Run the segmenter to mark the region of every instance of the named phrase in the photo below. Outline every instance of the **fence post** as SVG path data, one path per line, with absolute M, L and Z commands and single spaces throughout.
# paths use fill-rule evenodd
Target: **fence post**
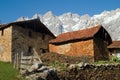
M 23 56 L 23 52 L 21 52 L 20 57 L 20 66 L 21 68 L 21 63 Z
M 34 47 L 33 49 L 34 53 L 34 57 L 35 55 L 39 60 L 40 63 L 42 63 L 42 61 L 39 56 L 36 50 L 35 49 Z
M 12 55 L 14 56 L 13 59 L 13 65 L 15 69 L 16 67 L 16 54 Z
M 16 62 L 16 68 L 19 69 L 19 57 L 17 56 L 19 56 L 17 52 L 16 54 L 16 60 L 17 64 Z

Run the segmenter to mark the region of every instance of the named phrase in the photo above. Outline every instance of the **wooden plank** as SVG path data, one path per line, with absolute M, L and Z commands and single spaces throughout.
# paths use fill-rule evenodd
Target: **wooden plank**
M 19 62 L 18 57 L 18 53 L 16 53 L 16 58 L 17 56 L 16 63 L 17 61 L 16 65 L 16 69 L 20 68 L 19 67 Z
M 21 64 L 32 64 L 31 60 L 27 61 L 23 60 L 21 60 Z
M 14 54 L 13 65 L 14 63 L 14 68 L 16 68 L 16 54 Z
M 40 63 L 42 63 L 42 61 L 39 56 L 36 50 L 33 48 L 34 53 L 34 57 L 35 55 L 39 60 Z
M 20 69 L 21 61 L 21 55 L 20 53 L 18 57 L 19 59 L 19 64 L 18 62 L 19 66 L 19 70 Z
M 32 59 L 34 57 L 30 56 L 23 56 L 25 57 L 21 57 L 21 59 Z
M 33 58 L 37 58 L 37 60 L 39 56 L 37 57 L 37 56 L 33 56 Z

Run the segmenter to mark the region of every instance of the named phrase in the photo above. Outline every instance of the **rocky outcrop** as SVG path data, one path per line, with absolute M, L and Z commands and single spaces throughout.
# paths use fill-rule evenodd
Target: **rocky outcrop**
M 28 69 L 23 73 L 21 74 L 28 80 L 58 80 L 57 74 L 55 68 L 45 66 L 41 64 L 40 65 L 39 67 L 38 65 L 36 69 L 36 65 L 30 66 L 32 67 Z

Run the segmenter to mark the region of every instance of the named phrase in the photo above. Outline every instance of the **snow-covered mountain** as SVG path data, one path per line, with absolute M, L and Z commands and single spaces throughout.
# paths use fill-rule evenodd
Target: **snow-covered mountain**
M 42 21 L 40 22 L 42 22 L 56 35 L 66 32 L 74 31 L 87 28 L 90 27 L 92 27 L 99 24 L 102 24 L 107 31 L 108 31 L 111 36 L 113 40 L 120 40 L 120 10 L 118 7 L 118 9 L 110 11 L 103 11 L 102 13 L 91 16 L 90 16 L 87 14 L 81 16 L 77 14 L 74 14 L 70 12 L 63 14 L 59 16 L 54 15 L 51 11 L 48 12 L 43 15 L 39 14 L 35 14 L 32 18 L 25 17 L 21 17 L 16 20 L 18 21 L 31 19 L 38 18 Z

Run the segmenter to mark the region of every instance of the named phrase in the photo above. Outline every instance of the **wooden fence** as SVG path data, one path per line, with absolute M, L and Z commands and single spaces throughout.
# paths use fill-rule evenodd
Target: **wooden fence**
M 38 54 L 34 48 L 33 49 L 33 55 L 29 56 L 25 56 L 23 55 L 24 53 L 23 52 L 14 54 L 13 61 L 14 68 L 18 69 L 19 70 L 29 69 L 31 66 L 32 64 L 33 66 L 33 59 L 37 59 L 41 64 L 42 62 Z
M 21 57 L 21 53 L 14 53 L 14 55 L 12 55 L 13 59 L 12 58 L 12 62 L 14 66 L 14 68 L 15 68 L 19 70 L 20 68 L 20 63 Z

